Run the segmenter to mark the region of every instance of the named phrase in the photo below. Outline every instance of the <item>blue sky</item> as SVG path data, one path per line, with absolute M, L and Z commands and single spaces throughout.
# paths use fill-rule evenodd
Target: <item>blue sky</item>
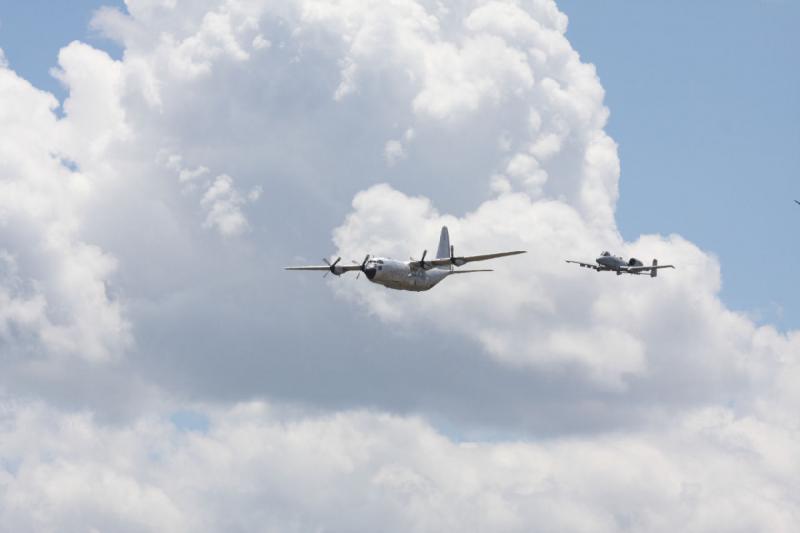
M 607 130 L 618 143 L 622 168 L 617 220 L 627 240 L 641 233 L 678 233 L 717 255 L 722 263 L 723 298 L 732 308 L 760 314 L 759 319 L 790 328 L 800 326 L 800 292 L 795 277 L 800 256 L 800 208 L 790 199 L 800 197 L 800 39 L 796 28 L 800 17 L 800 3 L 755 1 L 651 2 L 564 0 L 558 4 L 570 17 L 568 36 L 584 59 L 596 64 L 612 115 Z
M 0 46 L 4 51 L 14 70 L 38 87 L 54 92 L 59 98 L 63 98 L 63 91 L 58 81 L 49 76 L 49 71 L 56 63 L 58 50 L 74 40 L 82 40 L 118 56 L 119 49 L 111 42 L 101 37 L 89 27 L 93 12 L 101 6 L 124 6 L 124 2 L 112 0 L 73 0 L 66 2 L 47 0 L 27 0 L 23 2 L 5 1 L 0 4 Z
M 800 2 L 751 0 L 691 2 L 651 2 L 564 0 L 558 4 L 570 19 L 568 36 L 584 59 L 596 64 L 612 114 L 608 130 L 619 146 L 622 169 L 618 222 L 625 238 L 631 240 L 641 233 L 679 233 L 719 257 L 723 270 L 723 300 L 734 309 L 746 311 L 759 320 L 788 328 L 800 326 L 800 291 L 794 277 L 800 258 L 800 208 L 790 200 L 800 197 L 800 67 L 796 53 L 800 46 L 797 24 L 800 19 Z M 76 38 L 118 54 L 119 49 L 87 27 L 93 11 L 102 5 L 124 5 L 110 0 L 77 0 L 69 3 L 33 0 L 26 2 L 6 2 L 0 10 L 0 43 L 14 69 L 34 84 L 63 97 L 63 90 L 47 71 L 55 64 L 58 49 Z M 42 12 L 52 23 L 42 26 Z

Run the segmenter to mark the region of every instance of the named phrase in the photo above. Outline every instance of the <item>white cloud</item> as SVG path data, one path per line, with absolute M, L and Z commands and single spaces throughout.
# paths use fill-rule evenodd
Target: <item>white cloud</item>
M 386 143 L 385 149 L 385 153 L 387 161 L 390 165 L 394 164 L 399 160 L 405 157 L 405 151 L 403 146 L 401 142 L 396 140 L 391 140 Z
M 496 275 L 450 281 L 425 297 L 426 309 L 440 318 L 433 326 L 478 342 L 497 363 L 544 372 L 578 371 L 592 387 L 623 393 L 662 380 L 681 390 L 697 378 L 706 390 L 689 397 L 704 402 L 721 390 L 753 382 L 747 366 L 748 336 L 761 330 L 723 307 L 717 297 L 720 280 L 717 262 L 680 237 L 645 237 L 634 243 L 623 243 L 613 220 L 620 172 L 615 143 L 603 131 L 608 114 L 594 67 L 582 63 L 564 36 L 566 19 L 551 2 L 535 2 L 525 10 L 515 2 L 488 2 L 441 11 L 411 0 L 390 3 L 307 0 L 277 6 L 258 3 L 210 3 L 186 12 L 187 23 L 172 28 L 173 40 L 144 39 L 124 28 L 134 25 L 155 35 L 173 20 L 172 6 L 160 6 L 164 13 L 155 18 L 150 8 L 134 8 L 126 24 L 112 21 L 107 29 L 128 45 L 125 68 L 151 71 L 165 112 L 137 106 L 135 83 L 128 87 L 127 102 L 144 132 L 168 131 L 156 144 L 182 143 L 179 153 L 193 151 L 211 158 L 230 134 L 250 124 L 238 118 L 255 94 L 245 90 L 219 104 L 217 82 L 228 88 L 255 86 L 258 101 L 278 101 L 262 119 L 265 135 L 227 146 L 227 155 L 263 147 L 262 136 L 274 139 L 284 149 L 253 161 L 272 176 L 290 170 L 312 190 L 329 177 L 338 191 L 346 180 L 327 175 L 329 168 L 305 168 L 311 160 L 347 159 L 347 154 L 365 154 L 364 137 L 376 138 L 374 158 L 397 162 L 403 156 L 403 174 L 429 173 L 444 159 L 470 158 L 469 134 L 484 132 L 492 141 L 491 150 L 479 153 L 484 183 L 500 195 L 480 202 L 463 218 L 442 215 L 433 207 L 459 187 L 447 173 L 424 182 L 433 199 L 412 198 L 384 185 L 356 194 L 353 213 L 335 235 L 342 256 L 359 258 L 366 252 L 406 256 L 430 247 L 440 225 L 449 224 L 459 252 L 526 247 L 531 254 L 498 262 Z M 681 268 L 655 280 L 598 278 L 564 266 L 565 257 L 591 258 L 603 248 L 676 263 Z M 204 225 L 227 235 L 240 234 L 249 226 L 241 208 L 247 201 L 225 174 L 207 186 L 201 203 L 206 210 Z M 338 285 L 346 294 L 353 291 L 367 309 L 390 322 L 418 326 L 422 321 L 411 296 L 385 293 L 370 285 Z M 262 78 L 235 69 L 238 64 L 257 59 L 237 52 L 237 45 L 261 35 L 283 44 L 281 55 L 261 58 L 270 69 L 271 87 L 284 87 L 264 96 Z M 335 137 L 339 141 L 345 130 L 333 129 L 330 137 L 316 137 L 331 116 L 335 125 L 348 105 L 371 106 L 388 116 L 356 114 L 365 132 L 325 152 L 308 152 Z M 311 86 L 310 105 L 283 116 L 287 95 Z M 176 62 L 203 66 L 207 81 L 164 66 Z M 683 329 L 684 344 L 665 343 L 667 324 Z M 393 135 L 373 134 L 400 126 L 414 133 L 386 143 Z M 192 94 L 209 120 L 184 104 L 187 94 Z M 330 78 L 303 79 L 301 72 L 325 71 Z M 275 160 L 284 153 L 300 153 L 300 158 Z M 679 361 L 680 372 L 670 373 L 670 362 Z M 453 305 L 471 312 L 452 315 Z M 405 150 L 413 136 L 415 151 Z M 346 163 L 342 174 L 353 174 Z M 290 70 L 299 61 L 305 68 Z
M 209 169 L 203 166 L 199 166 L 193 169 L 182 169 L 179 174 L 179 181 L 184 182 L 194 180 L 208 173 Z
M 162 419 L 147 416 L 124 428 L 103 425 L 84 414 L 62 415 L 37 406 L 6 406 L 0 425 L 0 456 L 8 467 L 0 471 L 0 518 L 15 531 L 110 529 L 117 531 L 228 531 L 232 530 L 303 531 L 322 529 L 356 531 L 552 531 L 568 532 L 676 531 L 793 531 L 800 509 L 795 501 L 784 497 L 798 489 L 797 432 L 779 429 L 754 418 L 737 418 L 724 408 L 691 412 L 667 426 L 588 440 L 570 437 L 544 441 L 480 443 L 454 442 L 418 418 L 390 416 L 356 411 L 324 416 L 290 414 L 258 402 L 205 412 L 211 421 L 207 431 L 185 431 Z
M 392 166 L 407 156 L 406 151 L 406 146 L 413 141 L 415 134 L 413 129 L 409 127 L 403 134 L 401 139 L 387 141 L 384 150 L 385 157 L 388 165 Z
M 242 207 L 247 203 L 256 201 L 260 196 L 260 189 L 254 189 L 244 196 L 234 187 L 232 178 L 227 175 L 221 175 L 216 177 L 214 181 L 205 192 L 200 203 L 206 209 L 207 213 L 204 225 L 208 227 L 214 227 L 222 236 L 232 236 L 240 234 L 249 228 L 246 218 L 242 211 Z
M 30 366 L 43 357 L 76 357 L 92 361 L 100 361 L 119 357 L 130 342 L 130 326 L 124 316 L 121 303 L 109 294 L 108 287 L 116 266 L 115 259 L 96 246 L 81 239 L 81 212 L 93 195 L 92 177 L 64 166 L 63 157 L 73 145 L 72 135 L 80 131 L 85 148 L 80 150 L 94 158 L 109 134 L 105 131 L 107 117 L 102 114 L 104 97 L 99 96 L 96 103 L 101 107 L 89 117 L 82 112 L 82 102 L 70 99 L 64 107 L 71 116 L 81 115 L 70 126 L 56 120 L 53 114 L 56 103 L 51 95 L 38 91 L 6 68 L 0 68 L 0 99 L 14 104 L 0 109 L 0 157 L 4 161 L 0 167 L 0 252 L 3 272 L 0 293 L 4 306 L 0 328 L 3 343 L 10 354 L 31 353 Z
M 621 239 L 614 218 L 619 182 L 617 147 L 604 130 L 608 114 L 595 69 L 582 62 L 565 37 L 566 18 L 551 0 L 449 3 L 407 0 L 180 1 L 128 0 L 126 13 L 103 9 L 93 23 L 125 48 L 120 61 L 77 41 L 62 49 L 56 74 L 70 92 L 58 119 L 56 100 L 1 66 L 0 112 L 0 389 L 39 400 L 34 407 L 10 401 L 0 422 L 0 521 L 16 531 L 67 530 L 199 531 L 264 530 L 531 531 L 790 531 L 797 522 L 797 422 L 800 336 L 761 327 L 719 301 L 720 267 L 716 259 L 677 235 Z M 330 252 L 327 229 L 338 224 L 333 240 L 345 261 L 368 253 L 405 257 L 430 248 L 444 223 L 459 254 L 525 248 L 529 254 L 495 261 L 492 275 L 452 278 L 425 295 L 390 292 L 361 280 L 328 277 L 339 300 L 332 300 L 319 278 L 283 275 L 286 258 Z M 590 259 L 603 249 L 679 265 L 655 279 L 604 276 L 564 265 L 565 258 Z M 211 421 L 208 432 L 181 431 L 152 411 L 169 402 L 196 398 Z M 255 396 L 312 408 L 314 416 L 259 403 L 225 407 Z M 62 414 L 54 405 L 86 405 L 81 414 Z M 459 442 L 460 435 L 491 435 L 489 442 Z
M 252 47 L 256 50 L 262 50 L 271 47 L 272 43 L 261 35 L 257 35 L 252 42 Z

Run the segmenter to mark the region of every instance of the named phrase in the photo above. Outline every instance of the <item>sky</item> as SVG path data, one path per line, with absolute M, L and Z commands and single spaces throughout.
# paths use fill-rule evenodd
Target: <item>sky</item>
M 797 7 L 788 2 L 711 2 L 668 10 L 657 3 L 487 0 L 131 0 L 97 11 L 99 1 L 57 14 L 49 3 L 3 4 L 0 10 L 0 450 L 0 522 L 15 531 L 418 531 L 663 532 L 793 531 L 798 521 L 800 337 L 792 304 L 797 153 L 798 76 L 792 55 Z M 442 224 L 460 254 L 524 248 L 530 253 L 496 261 L 490 276 L 455 276 L 426 294 L 390 291 L 362 279 L 283 272 L 281 266 L 340 255 L 348 261 L 369 253 L 403 258 L 434 246 Z M 599 275 L 565 265 L 564 258 L 591 259 L 602 249 L 679 265 L 655 278 Z
M 571 19 L 568 35 L 585 60 L 595 64 L 606 91 L 611 115 L 608 130 L 620 145 L 622 194 L 616 215 L 626 238 L 642 232 L 679 233 L 719 256 L 724 266 L 722 298 L 732 307 L 786 328 L 797 328 L 800 318 L 793 303 L 800 295 L 791 280 L 799 257 L 794 237 L 798 213 L 792 200 L 798 196 L 800 169 L 800 97 L 800 73 L 797 56 L 800 38 L 794 30 L 800 18 L 800 6 L 797 2 L 743 0 L 720 2 L 671 3 L 610 1 L 603 3 L 567 0 L 559 5 Z M 774 264 L 766 275 L 763 271 L 765 262 Z
M 74 40 L 79 40 L 90 43 L 112 53 L 119 54 L 119 49 L 111 41 L 104 39 L 89 27 L 94 11 L 103 6 L 125 7 L 123 2 L 96 0 L 77 0 L 70 2 L 55 2 L 47 0 L 31 0 L 24 2 L 3 1 L 0 13 L 0 34 L 3 40 L 3 48 L 8 60 L 13 63 L 18 72 L 36 86 L 54 93 L 62 100 L 65 95 L 62 85 L 50 75 L 50 70 L 56 63 L 55 59 L 59 49 Z

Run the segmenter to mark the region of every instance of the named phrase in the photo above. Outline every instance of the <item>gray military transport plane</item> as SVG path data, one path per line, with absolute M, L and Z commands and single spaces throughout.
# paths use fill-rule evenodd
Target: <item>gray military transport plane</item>
M 297 270 L 326 271 L 338 276 L 346 272 L 355 271 L 363 272 L 369 281 L 392 289 L 414 291 L 427 291 L 450 275 L 480 272 L 489 272 L 493 270 L 456 270 L 455 267 L 460 267 L 467 263 L 526 253 L 525 251 L 513 251 L 482 255 L 455 257 L 454 248 L 449 242 L 449 235 L 447 227 L 442 227 L 436 259 L 426 260 L 427 250 L 424 251 L 420 260 L 403 261 L 367 255 L 361 264 L 347 265 L 340 266 L 341 256 L 332 262 L 322 259 L 327 265 L 285 267 L 285 270 Z
M 576 261 L 568 260 L 566 262 L 580 265 L 582 267 L 593 269 L 598 272 L 605 271 L 614 271 L 617 275 L 626 274 L 638 275 L 649 272 L 650 277 L 656 277 L 658 269 L 669 268 L 676 268 L 672 265 L 658 265 L 657 259 L 653 259 L 652 266 L 646 266 L 639 260 L 635 258 L 631 258 L 627 261 L 620 257 L 611 255 L 609 252 L 605 251 L 595 260 L 597 264 L 593 264 Z

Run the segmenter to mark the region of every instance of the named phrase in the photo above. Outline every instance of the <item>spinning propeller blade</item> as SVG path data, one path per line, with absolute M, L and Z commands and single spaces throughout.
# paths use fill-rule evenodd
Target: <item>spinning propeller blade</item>
M 360 279 L 360 273 L 365 272 L 366 265 L 371 255 L 367 254 L 363 262 L 361 263 L 360 270 L 359 274 L 357 275 L 356 279 Z
M 335 268 L 338 263 L 340 262 L 341 258 L 342 257 L 337 257 L 337 259 L 332 263 L 326 258 L 322 258 L 325 263 L 329 268 L 329 273 L 332 273 L 337 276 L 341 275 L 341 272 L 337 272 Z M 328 273 L 323 274 L 323 278 L 327 277 Z

